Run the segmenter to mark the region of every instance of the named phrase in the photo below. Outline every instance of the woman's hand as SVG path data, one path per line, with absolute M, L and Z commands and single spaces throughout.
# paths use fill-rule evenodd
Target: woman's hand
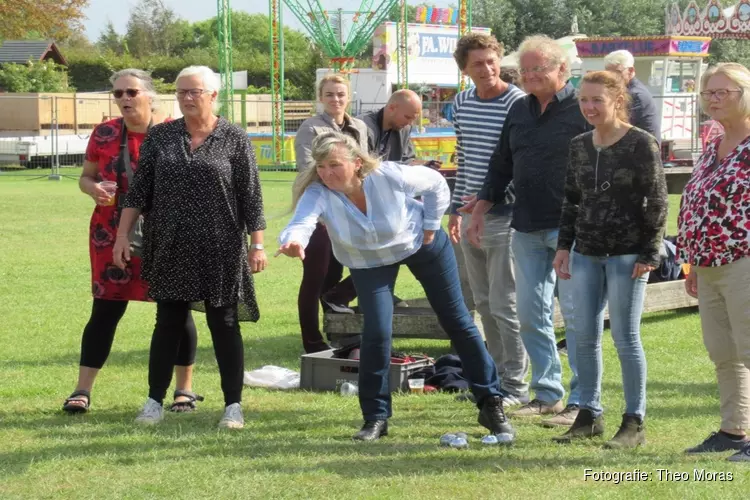
M 552 264 L 555 271 L 559 279 L 568 280 L 572 277 L 571 276 L 569 267 L 570 257 L 570 252 L 567 250 L 558 250 L 556 254 Z
M 298 242 L 293 241 L 283 245 L 279 248 L 275 254 L 275 258 L 282 254 L 293 258 L 297 257 L 304 261 L 305 255 L 304 247 Z
M 653 271 L 657 267 L 646 264 L 640 263 L 636 263 L 634 267 L 633 272 L 631 278 L 636 279 L 649 272 Z
M 423 245 L 427 245 L 432 243 L 434 241 L 435 235 L 435 231 L 429 230 L 424 230 L 423 243 Z
M 248 262 L 250 269 L 253 274 L 261 272 L 266 268 L 267 264 L 267 257 L 265 251 L 261 249 L 251 249 L 248 253 Z
M 101 183 L 93 183 L 88 193 L 98 206 L 106 206 L 112 204 L 112 199 L 114 194 L 109 192 L 102 187 Z
M 697 275 L 694 270 L 692 270 L 686 277 L 684 285 L 686 293 L 690 296 L 694 298 L 698 298 L 698 292 Z
M 128 235 L 118 233 L 116 239 L 113 251 L 114 264 L 119 268 L 124 270 L 130 261 L 130 243 Z

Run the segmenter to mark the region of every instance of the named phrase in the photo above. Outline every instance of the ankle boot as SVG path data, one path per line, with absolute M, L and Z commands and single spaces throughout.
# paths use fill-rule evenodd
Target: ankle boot
M 353 437 L 354 440 L 365 441 L 373 441 L 378 439 L 382 436 L 388 436 L 388 420 L 373 420 L 371 421 L 365 421 L 363 426 L 360 431 L 356 433 Z
M 633 448 L 646 443 L 645 434 L 645 426 L 642 419 L 636 415 L 624 414 L 620 428 L 614 437 L 609 441 L 605 443 L 604 447 L 608 449 L 624 449 Z
M 578 439 L 591 438 L 602 435 L 604 431 L 604 424 L 602 416 L 594 417 L 592 412 L 586 408 L 581 408 L 574 422 L 568 430 L 563 435 L 552 438 L 554 442 L 563 443 L 569 443 L 574 440 Z

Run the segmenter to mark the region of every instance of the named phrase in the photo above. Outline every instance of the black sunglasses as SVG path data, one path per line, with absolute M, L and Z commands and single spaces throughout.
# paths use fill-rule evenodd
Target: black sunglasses
M 140 89 L 130 89 L 130 88 L 125 90 L 119 89 L 113 90 L 112 94 L 113 92 L 114 97 L 118 99 L 123 97 L 124 94 L 127 94 L 128 97 L 133 98 L 137 96 L 140 92 Z

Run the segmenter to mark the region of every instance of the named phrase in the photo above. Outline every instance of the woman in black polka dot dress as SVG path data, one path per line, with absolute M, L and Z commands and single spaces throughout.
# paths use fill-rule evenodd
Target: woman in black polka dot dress
M 162 402 L 171 381 L 171 375 L 180 340 L 178 327 L 192 308 L 205 311 L 219 368 L 226 407 L 220 427 L 241 428 L 244 423 L 240 404 L 244 370 L 244 352 L 238 321 L 258 321 L 259 312 L 255 297 L 252 274 L 263 270 L 267 262 L 262 243 L 265 226 L 260 185 L 254 152 L 246 132 L 213 113 L 219 86 L 218 77 L 207 67 L 188 67 L 179 74 L 176 82 L 178 102 L 184 118 L 154 126 L 141 148 L 139 165 L 122 214 L 114 250 L 115 263 L 122 267 L 129 258 L 129 232 L 141 211 L 147 214 L 144 230 L 143 275 L 150 283 L 150 294 L 157 304 L 156 324 L 152 338 L 149 365 L 149 397 L 136 422 L 153 425 L 163 419 Z M 250 251 L 247 242 L 248 232 L 251 237 Z

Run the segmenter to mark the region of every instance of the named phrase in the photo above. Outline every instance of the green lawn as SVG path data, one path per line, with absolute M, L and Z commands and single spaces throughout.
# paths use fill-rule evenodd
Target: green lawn
M 92 413 L 74 418 L 60 413 L 60 404 L 75 386 L 81 332 L 90 311 L 87 230 L 92 204 L 69 178 L 55 182 L 0 175 L 0 436 L 0 498 L 451 498 L 747 498 L 749 467 L 728 464 L 722 456 L 686 457 L 681 450 L 698 442 L 718 426 L 718 398 L 713 370 L 702 344 L 697 313 L 661 313 L 644 318 L 643 337 L 649 365 L 648 446 L 635 451 L 615 452 L 601 449 L 599 441 L 569 446 L 554 445 L 549 439 L 559 432 L 517 422 L 518 441 L 511 449 L 482 448 L 478 441 L 484 430 L 475 423 L 476 411 L 469 404 L 454 402 L 452 395 L 395 396 L 391 435 L 374 444 L 353 443 L 349 438 L 361 423 L 357 399 L 331 394 L 245 390 L 244 401 L 247 423 L 244 432 L 217 432 L 216 424 L 223 408 L 217 369 L 203 315 L 196 315 L 200 339 L 194 388 L 208 398 L 193 415 L 169 415 L 161 426 L 145 429 L 132 423 L 146 396 L 148 344 L 154 321 L 154 305 L 134 303 L 122 321 L 111 356 L 94 389 Z M 256 281 L 263 319 L 259 323 L 243 325 L 247 369 L 273 364 L 299 369 L 300 342 L 296 317 L 296 294 L 301 272 L 300 262 L 278 257 Z M 262 178 L 269 227 L 266 238 L 272 255 L 276 236 L 287 219 L 291 174 L 263 173 Z M 606 371 L 603 390 L 608 436 L 616 432 L 623 406 L 618 363 L 609 338 L 604 349 Z M 734 473 L 734 481 L 724 483 L 658 481 L 657 468 L 693 472 L 693 468 Z M 584 482 L 584 468 L 613 471 L 639 469 L 651 473 L 650 481 L 638 483 Z M 438 448 L 438 438 L 443 432 L 463 430 L 471 434 L 471 448 L 463 452 Z M 440 355 L 448 351 L 446 341 L 396 341 L 396 349 Z M 421 296 L 413 278 L 405 270 L 399 276 L 398 294 L 407 299 Z

